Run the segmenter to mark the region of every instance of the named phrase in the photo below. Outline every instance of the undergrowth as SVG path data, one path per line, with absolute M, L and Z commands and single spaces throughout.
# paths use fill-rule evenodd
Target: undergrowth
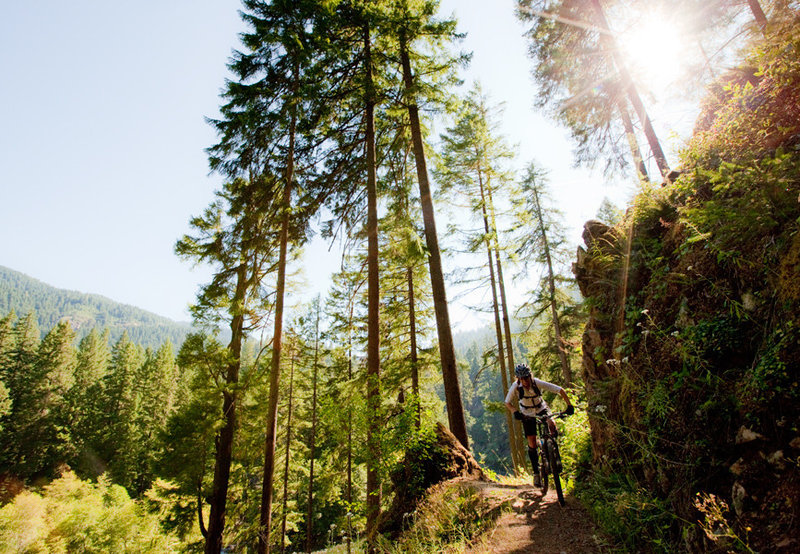
M 753 47 L 738 74 L 750 73 L 750 79 L 720 82 L 682 159 L 683 174 L 673 183 L 643 190 L 624 224 L 606 235 L 620 243 L 588 262 L 596 270 L 593 329 L 603 331 L 615 320 L 625 322 L 615 337 L 599 340 L 595 351 L 585 353 L 598 367 L 597 377 L 590 384 L 590 405 L 609 411 L 590 414 L 597 433 L 597 457 L 590 466 L 578 460 L 577 493 L 601 525 L 625 550 L 655 552 L 724 550 L 757 551 L 796 534 L 798 510 L 793 505 L 787 510 L 778 497 L 770 503 L 761 500 L 782 484 L 782 495 L 795 493 L 797 470 L 765 459 L 790 451 L 789 442 L 798 437 L 798 392 L 797 363 L 800 358 L 800 295 L 797 276 L 800 271 L 800 36 L 800 21 L 793 19 L 784 26 L 771 26 L 769 38 Z M 627 228 L 633 230 L 627 287 L 621 304 L 617 283 Z M 746 445 L 736 439 L 743 426 L 763 442 Z M 786 472 L 783 481 L 774 479 L 775 471 Z M 744 491 L 734 500 L 732 490 Z M 749 532 L 756 523 L 761 532 Z
M 496 520 L 502 512 L 494 506 L 475 489 L 452 482 L 445 482 L 431 488 L 427 497 L 414 512 L 408 515 L 408 526 L 398 541 L 391 542 L 387 541 L 378 544 L 378 548 L 381 552 L 419 554 L 434 552 L 456 553 L 464 551 L 468 545 L 480 535 L 493 527 Z

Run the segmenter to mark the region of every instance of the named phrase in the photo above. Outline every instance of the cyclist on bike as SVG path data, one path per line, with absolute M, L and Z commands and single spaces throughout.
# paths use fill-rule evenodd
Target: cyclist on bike
M 513 414 L 514 418 L 522 421 L 524 433 L 528 443 L 528 455 L 531 462 L 534 476 L 534 485 L 541 486 L 537 453 L 537 430 L 535 416 L 547 415 L 550 409 L 540 393 L 543 389 L 560 395 L 567 405 L 565 412 L 568 416 L 574 413 L 574 408 L 566 392 L 562 387 L 548 382 L 533 378 L 529 367 L 522 362 L 515 367 L 515 372 L 517 379 L 511 386 L 505 399 L 506 406 Z M 552 433 L 557 433 L 553 420 L 549 418 L 548 423 Z M 518 407 L 512 403 L 515 393 L 518 399 Z

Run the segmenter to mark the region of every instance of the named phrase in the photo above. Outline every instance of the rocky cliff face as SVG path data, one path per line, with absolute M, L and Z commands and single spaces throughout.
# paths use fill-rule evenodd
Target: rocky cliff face
M 690 144 L 683 155 L 681 175 L 673 181 L 641 191 L 620 225 L 611 228 L 595 221 L 588 221 L 573 269 L 588 307 L 589 319 L 583 337 L 583 374 L 589 403 L 594 473 L 602 499 L 614 505 L 615 515 L 642 534 L 629 543 L 637 550 L 744 550 L 797 552 L 800 546 L 800 254 L 800 20 L 795 12 L 787 12 L 783 21 L 774 21 L 740 68 L 712 88 Z
M 667 534 L 693 552 L 749 545 L 760 551 L 792 551 L 797 548 L 800 483 L 800 432 L 798 428 L 798 369 L 800 365 L 800 318 L 796 285 L 800 277 L 798 262 L 798 232 L 782 249 L 768 278 L 743 266 L 739 271 L 718 260 L 713 251 L 699 246 L 684 247 L 687 233 L 674 203 L 629 219 L 628 227 L 610 228 L 595 220 L 586 223 L 583 235 L 585 246 L 580 248 L 573 268 L 583 296 L 587 299 L 589 318 L 583 336 L 583 374 L 589 406 L 594 466 L 599 471 L 621 475 L 664 504 L 672 517 Z

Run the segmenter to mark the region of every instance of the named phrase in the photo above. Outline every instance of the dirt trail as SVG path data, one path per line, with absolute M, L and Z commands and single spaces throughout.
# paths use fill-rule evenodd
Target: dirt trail
M 466 552 L 471 554 L 574 553 L 608 553 L 614 550 L 610 542 L 594 524 L 583 506 L 574 497 L 566 496 L 566 506 L 562 507 L 558 504 L 556 493 L 551 489 L 543 498 L 540 490 L 528 485 L 516 486 L 474 482 L 469 485 L 477 488 L 493 502 L 510 502 L 513 511 L 505 513 L 497 520 L 497 524 Z

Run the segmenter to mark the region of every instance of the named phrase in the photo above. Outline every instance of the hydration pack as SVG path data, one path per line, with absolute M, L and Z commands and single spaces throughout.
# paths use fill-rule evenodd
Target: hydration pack
M 531 378 L 532 387 L 533 393 L 532 395 L 525 395 L 525 388 L 519 383 L 517 387 L 517 392 L 519 399 L 519 403 L 521 407 L 537 409 L 540 406 L 543 400 L 541 392 L 536 383 L 535 379 Z M 532 406 L 524 406 L 522 401 L 526 398 L 534 399 L 533 401 L 534 405 Z M 535 399 L 539 398 L 538 404 Z

